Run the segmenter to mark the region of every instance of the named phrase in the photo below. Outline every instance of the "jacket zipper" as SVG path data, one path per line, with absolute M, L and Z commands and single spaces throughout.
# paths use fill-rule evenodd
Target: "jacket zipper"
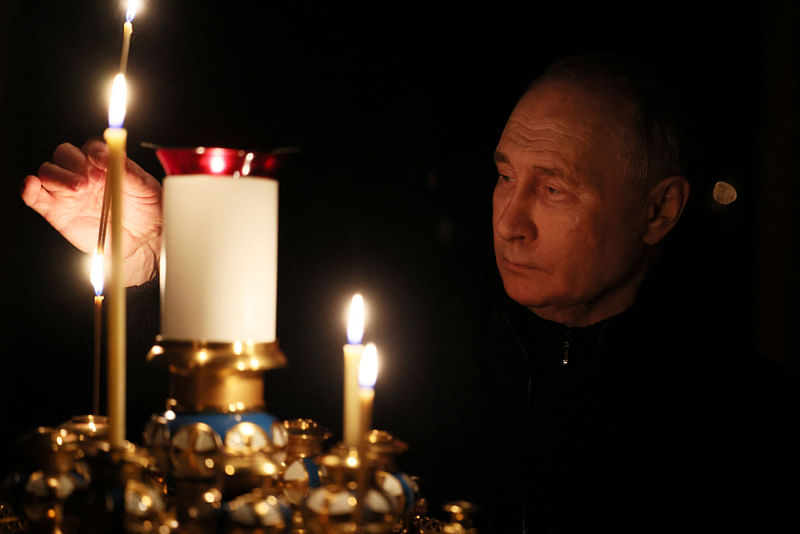
M 569 362 L 569 352 L 570 346 L 572 339 L 572 333 L 571 329 L 568 329 L 565 334 L 565 337 L 562 343 L 562 366 L 567 366 Z

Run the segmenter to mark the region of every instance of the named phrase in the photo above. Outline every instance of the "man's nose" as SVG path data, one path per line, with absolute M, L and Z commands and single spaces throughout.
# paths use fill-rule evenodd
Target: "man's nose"
M 527 241 L 535 239 L 537 235 L 537 229 L 533 215 L 533 199 L 523 191 L 517 190 L 512 193 L 499 205 L 495 202 L 495 232 L 505 241 L 517 240 Z

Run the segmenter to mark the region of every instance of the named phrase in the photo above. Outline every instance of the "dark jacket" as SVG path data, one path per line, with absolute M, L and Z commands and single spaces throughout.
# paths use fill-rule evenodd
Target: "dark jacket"
M 542 319 L 504 297 L 495 317 L 489 396 L 492 416 L 497 425 L 497 452 L 493 467 L 488 531 L 500 533 L 671 531 L 772 532 L 780 520 L 793 519 L 797 449 L 792 450 L 796 393 L 781 370 L 740 345 L 737 333 L 709 316 L 702 320 L 694 310 L 666 307 L 664 297 L 645 289 L 636 305 L 626 312 L 586 328 L 571 328 Z

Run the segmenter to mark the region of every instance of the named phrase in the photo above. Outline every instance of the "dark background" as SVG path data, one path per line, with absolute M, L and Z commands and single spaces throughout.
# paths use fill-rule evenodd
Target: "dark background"
M 375 426 L 392 431 L 412 447 L 402 460 L 409 473 L 426 475 L 443 445 L 437 436 L 450 433 L 444 447 L 485 439 L 492 422 L 446 416 L 455 409 L 468 414 L 477 400 L 466 377 L 475 370 L 485 303 L 496 281 L 491 247 L 490 198 L 496 175 L 490 157 L 508 114 L 529 81 L 562 54 L 617 49 L 649 60 L 666 72 L 691 122 L 693 198 L 685 220 L 667 250 L 685 293 L 720 303 L 736 321 L 709 331 L 709 336 L 741 336 L 789 371 L 798 367 L 798 223 L 793 200 L 797 192 L 797 122 L 798 8 L 789 2 L 648 3 L 649 7 L 604 2 L 566 3 L 560 8 L 493 3 L 445 8 L 403 3 L 374 3 L 358 9 L 337 3 L 205 2 L 174 0 L 147 0 L 135 22 L 128 73 L 129 155 L 159 179 L 164 176 L 152 151 L 138 144 L 226 146 L 262 150 L 288 145 L 302 149 L 281 175 L 278 334 L 290 367 L 267 374 L 269 411 L 281 417 L 311 416 L 340 436 L 342 355 L 347 305 L 353 292 L 363 292 L 370 312 L 365 338 L 377 344 L 383 365 L 376 389 Z M 106 88 L 118 66 L 123 12 L 114 1 L 11 1 L 0 4 L 0 211 L 2 252 L 0 323 L 5 347 L 0 376 L 3 451 L 30 426 L 56 424 L 91 407 L 92 293 L 83 256 L 19 200 L 18 187 L 64 141 L 79 145 L 106 127 Z M 139 441 L 141 418 L 163 407 L 162 377 L 141 363 L 153 333 L 130 332 L 136 344 L 130 352 L 132 402 L 129 438 Z M 452 485 L 462 467 L 440 467 L 427 489 L 436 499 L 468 497 L 469 489 Z M 709 192 L 717 179 L 735 184 L 740 198 L 727 208 L 713 203 Z

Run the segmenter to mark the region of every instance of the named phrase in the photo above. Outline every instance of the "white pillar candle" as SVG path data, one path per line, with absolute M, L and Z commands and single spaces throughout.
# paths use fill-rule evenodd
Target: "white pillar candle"
M 266 178 L 207 175 L 178 175 L 165 177 L 163 193 L 164 219 L 161 265 L 161 335 L 166 340 L 225 342 L 240 341 L 275 342 L 277 275 L 278 204 L 278 181 Z

